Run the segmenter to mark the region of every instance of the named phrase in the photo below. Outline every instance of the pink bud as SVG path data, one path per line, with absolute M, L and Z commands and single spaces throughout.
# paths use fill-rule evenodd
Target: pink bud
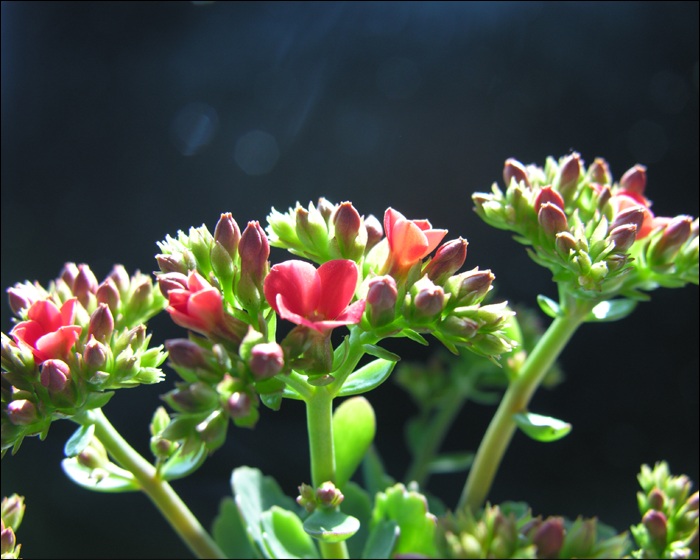
M 59 393 L 63 391 L 69 383 L 71 376 L 70 368 L 66 363 L 61 360 L 55 359 L 50 359 L 43 362 L 40 376 L 41 384 L 51 392 Z
M 550 202 L 546 202 L 541 207 L 538 213 L 538 221 L 545 234 L 553 238 L 557 233 L 568 230 L 568 226 L 566 214 L 564 212 L 560 207 Z
M 111 277 L 107 277 L 97 288 L 96 296 L 98 303 L 103 303 L 107 304 L 113 313 L 117 311 L 121 299 L 119 291 L 115 282 Z
M 269 243 L 264 231 L 258 221 L 250 221 L 244 231 L 239 242 L 238 250 L 241 261 L 241 275 L 246 275 L 250 277 L 256 285 L 261 285 L 267 271 L 268 261 L 270 253 Z
M 619 182 L 621 188 L 625 191 L 641 195 L 643 195 L 645 190 L 647 180 L 646 173 L 646 166 L 639 164 L 637 164 L 624 173 Z
M 206 366 L 203 349 L 195 343 L 187 339 L 173 339 L 165 341 L 165 346 L 168 352 L 169 358 L 176 366 L 180 366 L 191 369 L 201 368 Z
M 537 548 L 537 558 L 558 558 L 559 554 L 564 542 L 565 531 L 562 518 L 547 518 L 537 529 L 533 538 L 533 543 Z
M 15 425 L 28 425 L 34 423 L 38 418 L 38 416 L 35 405 L 30 401 L 23 399 L 10 401 L 7 406 L 7 416 L 10 422 Z
M 80 264 L 78 267 L 78 274 L 73 285 L 73 293 L 84 306 L 86 306 L 90 300 L 90 295 L 96 292 L 98 284 L 96 277 L 87 264 Z
M 468 242 L 460 237 L 457 239 L 445 243 L 438 248 L 432 260 L 428 263 L 423 271 L 434 283 L 441 285 L 450 277 L 461 268 L 466 259 Z
M 517 183 L 524 182 L 525 186 L 530 186 L 530 184 L 525 166 L 521 163 L 513 158 L 508 158 L 505 163 L 503 173 L 504 182 L 506 187 L 509 187 L 513 179 Z
M 368 283 L 368 290 L 366 300 L 366 304 L 368 311 L 368 317 L 371 324 L 376 327 L 390 323 L 395 318 L 395 308 L 397 300 L 397 289 L 396 282 L 393 277 L 388 275 L 372 278 Z
M 615 227 L 609 234 L 608 239 L 615 244 L 615 252 L 626 252 L 633 244 L 636 238 L 637 230 L 637 226 L 633 224 L 626 224 Z
M 581 165 L 580 154 L 573 152 L 564 159 L 560 167 L 556 181 L 556 185 L 558 192 L 562 195 L 564 199 L 570 200 L 574 195 L 578 182 L 581 171 Z
M 273 377 L 281 371 L 284 365 L 284 353 L 282 347 L 276 342 L 261 343 L 254 346 L 252 350 L 249 365 L 251 370 L 258 381 Z
M 220 218 L 215 228 L 214 236 L 214 240 L 220 243 L 233 259 L 235 257 L 241 235 L 238 225 L 233 218 L 231 213 L 223 213 Z
M 75 263 L 71 262 L 66 262 L 60 274 L 59 278 L 65 282 L 68 287 L 72 290 L 76 279 L 79 273 L 78 267 Z
M 671 260 L 682 246 L 690 237 L 693 220 L 690 216 L 680 215 L 673 218 L 666 226 L 661 237 L 652 250 L 652 260 L 660 262 L 667 262 Z
M 161 293 L 166 297 L 168 297 L 169 292 L 174 289 L 181 290 L 188 290 L 188 277 L 182 273 L 176 272 L 169 272 L 167 273 L 162 273 L 157 275 L 157 279 Z
M 117 289 L 121 293 L 125 293 L 129 289 L 130 283 L 130 277 L 126 270 L 124 266 L 120 264 L 116 264 L 108 276 L 114 283 Z
M 427 277 L 423 277 L 422 279 L 415 283 L 411 290 L 414 294 L 413 299 L 413 307 L 418 318 L 432 318 L 440 314 L 443 308 L 445 296 L 443 288 L 434 284 Z
M 233 392 L 227 401 L 227 408 L 229 415 L 233 418 L 242 418 L 247 416 L 250 412 L 252 404 L 250 396 L 242 392 Z
M 366 246 L 365 251 L 367 251 L 376 245 L 382 238 L 384 234 L 382 226 L 380 221 L 373 215 L 369 215 L 365 220 L 365 227 L 367 230 L 368 237 Z
M 106 346 L 93 337 L 86 343 L 84 352 L 83 353 L 83 358 L 86 365 L 91 368 L 96 369 L 101 369 L 105 367 L 108 356 L 108 350 Z
M 362 222 L 361 216 L 350 202 L 342 202 L 336 209 L 331 218 L 335 232 L 335 239 L 337 240 L 340 252 L 343 257 L 353 260 L 357 259 L 363 254 L 366 242 L 361 234 Z
M 88 334 L 95 337 L 98 341 L 105 341 L 110 339 L 114 330 L 114 320 L 109 307 L 106 303 L 100 303 L 97 308 L 92 314 L 90 318 Z
M 589 168 L 588 170 L 588 174 L 592 182 L 598 183 L 602 185 L 609 185 L 611 182 L 611 175 L 607 161 L 602 158 L 596 158 Z
M 642 519 L 642 523 L 646 529 L 652 542 L 659 548 L 665 548 L 667 543 L 667 534 L 668 530 L 667 525 L 667 519 L 663 512 L 651 509 L 645 513 Z

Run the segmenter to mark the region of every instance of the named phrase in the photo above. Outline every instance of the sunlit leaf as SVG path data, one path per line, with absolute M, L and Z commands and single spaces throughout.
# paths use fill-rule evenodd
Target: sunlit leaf
M 517 413 L 513 415 L 513 419 L 521 430 L 528 436 L 537 441 L 546 442 L 550 442 L 558 440 L 564 437 L 570 432 L 572 428 L 571 424 L 565 422 L 552 417 L 526 412 L 528 413 Z
M 367 399 L 361 396 L 348 399 L 341 403 L 335 410 L 332 421 L 336 466 L 336 486 L 342 489 L 352 476 L 363 459 L 374 438 L 376 430 L 376 420 L 373 408 Z

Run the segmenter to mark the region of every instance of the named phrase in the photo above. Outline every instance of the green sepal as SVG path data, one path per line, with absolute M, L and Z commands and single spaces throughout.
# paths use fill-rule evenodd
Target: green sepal
M 374 411 L 368 400 L 363 397 L 353 397 L 340 404 L 334 412 L 332 421 L 336 468 L 336 475 L 335 484 L 341 490 L 350 479 L 362 461 L 374 438 L 376 431 L 376 420 Z
M 282 397 L 287 395 L 281 392 L 276 393 L 264 394 L 260 394 L 260 399 L 263 404 L 267 407 L 274 411 L 278 411 L 281 406 Z
M 332 543 L 344 541 L 354 535 L 360 529 L 360 521 L 356 518 L 336 510 L 329 510 L 322 508 L 318 508 L 303 522 L 303 528 L 306 533 L 316 539 L 325 542 Z
M 542 311 L 551 318 L 555 319 L 561 316 L 561 312 L 559 304 L 546 296 L 539 294 L 537 297 L 537 302 Z
M 199 448 L 191 452 L 185 453 L 182 446 L 169 458 L 163 463 L 159 470 L 162 478 L 166 480 L 173 480 L 186 477 L 198 469 L 204 462 L 208 455 L 206 446 L 202 444 Z
M 343 384 L 338 394 L 341 397 L 357 395 L 370 391 L 382 384 L 390 375 L 397 361 L 378 358 L 350 374 Z
M 397 336 L 404 336 L 424 346 L 429 346 L 429 342 L 419 333 L 413 330 L 408 328 L 403 328 Z
M 390 558 L 393 549 L 399 536 L 399 526 L 395 521 L 389 520 L 377 522 L 371 530 L 365 547 L 361 557 L 363 559 L 376 559 L 381 560 Z
M 586 322 L 610 322 L 619 320 L 625 318 L 633 312 L 638 302 L 631 299 L 615 299 L 598 303 L 586 317 Z
M 65 473 L 73 482 L 86 489 L 99 492 L 110 493 L 118 493 L 141 490 L 139 485 L 131 473 L 111 463 L 97 469 L 86 466 L 79 463 L 76 457 L 63 459 L 61 464 Z
M 225 497 L 221 502 L 218 514 L 214 521 L 212 528 L 212 536 L 227 558 L 261 558 L 259 551 L 252 545 L 243 522 L 241 515 L 233 499 L 229 497 Z
M 69 458 L 79 455 L 89 444 L 93 436 L 95 427 L 94 424 L 80 425 L 79 427 L 67 441 L 64 447 L 64 455 Z
M 114 395 L 114 391 L 109 391 L 105 392 L 90 392 L 87 397 L 84 407 L 87 410 L 97 409 L 105 406 L 112 397 Z
M 558 440 L 566 436 L 572 430 L 572 425 L 561 420 L 551 417 L 528 412 L 526 413 L 517 413 L 513 415 L 513 419 L 520 429 L 531 438 L 537 441 L 544 442 L 550 442 Z
M 278 506 L 273 506 L 268 510 L 264 511 L 261 515 L 262 540 L 271 558 L 289 559 L 306 558 L 311 559 L 320 557 L 313 539 L 306 533 L 306 527 L 296 514 Z
M 388 350 L 377 345 L 371 344 L 364 344 L 363 349 L 366 353 L 375 357 L 394 362 L 398 362 L 400 360 L 400 356 Z

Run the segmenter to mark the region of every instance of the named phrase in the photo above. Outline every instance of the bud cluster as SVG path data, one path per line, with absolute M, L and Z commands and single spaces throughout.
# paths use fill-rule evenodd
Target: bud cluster
M 164 377 L 159 367 L 166 358 L 161 346 L 149 348 L 150 339 L 144 322 L 163 308 L 165 301 L 150 279 L 138 272 L 131 276 L 118 264 L 102 282 L 98 282 L 88 265 L 67 263 L 58 278 L 45 288 L 37 283 L 17 284 L 8 290 L 10 305 L 18 318 L 9 335 L 2 333 L 2 453 L 11 448 L 16 452 L 25 436 L 38 435 L 44 438 L 53 420 L 74 416 L 80 412 L 103 406 L 110 398 L 114 389 L 159 382 Z
M 533 517 L 523 504 L 507 503 L 501 506 L 488 504 L 479 514 L 465 513 L 449 514 L 439 519 L 437 533 L 438 550 L 443 558 L 467 559 L 472 558 L 618 558 L 623 557 L 629 545 L 626 534 L 606 538 L 600 535 L 605 531 L 598 531 L 598 520 L 578 518 L 572 523 L 560 517 Z
M 646 465 L 643 466 L 638 478 L 642 491 L 637 494 L 639 508 L 642 522 L 630 529 L 639 548 L 634 557 L 641 558 L 696 558 L 698 554 L 698 492 L 691 494 L 692 484 L 686 475 L 674 476 L 670 474 L 668 466 L 664 461 L 656 464 L 653 469 Z
M 326 481 L 315 489 L 311 486 L 303 483 L 298 487 L 299 493 L 296 499 L 297 503 L 310 513 L 314 511 L 318 508 L 331 509 L 337 508 L 344 500 L 344 496 L 332 481 Z
M 639 290 L 649 290 L 659 286 L 681 286 L 689 282 L 698 284 L 698 222 L 687 215 L 670 218 L 654 216 L 650 209 L 651 203 L 644 195 L 647 179 L 645 166 L 636 165 L 627 171 L 617 182 L 613 181 L 607 162 L 598 157 L 587 169 L 579 154 L 575 152 L 556 161 L 550 157 L 543 168 L 531 165 L 526 166 L 514 159 L 507 160 L 504 169 L 505 193 L 495 182 L 490 193 L 474 193 L 473 198 L 476 213 L 491 226 L 515 232 L 517 240 L 531 247 L 528 251 L 535 262 L 550 269 L 556 282 L 566 284 L 569 291 L 585 298 L 612 297 L 616 295 L 636 296 Z
M 289 250 L 293 254 L 301 256 L 320 264 L 335 259 L 347 259 L 359 262 L 363 257 L 381 238 L 383 234 L 380 222 L 372 214 L 366 218 L 360 215 L 351 203 L 346 201 L 339 204 L 333 203 L 322 197 L 315 206 L 312 202 L 305 208 L 298 203 L 285 213 L 281 213 L 273 208 L 267 219 L 268 223 L 267 231 L 271 245 Z

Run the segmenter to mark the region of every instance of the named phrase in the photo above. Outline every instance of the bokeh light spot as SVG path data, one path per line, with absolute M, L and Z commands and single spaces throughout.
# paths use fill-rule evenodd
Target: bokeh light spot
M 248 175 L 262 175 L 270 172 L 278 161 L 280 154 L 278 144 L 274 136 L 266 132 L 259 130 L 252 130 L 240 137 L 236 143 L 234 154 L 234 158 L 239 167 Z
M 216 132 L 218 125 L 218 115 L 212 107 L 204 103 L 194 102 L 184 106 L 176 113 L 171 125 L 171 136 L 176 147 L 184 156 L 193 156 L 211 141 Z

